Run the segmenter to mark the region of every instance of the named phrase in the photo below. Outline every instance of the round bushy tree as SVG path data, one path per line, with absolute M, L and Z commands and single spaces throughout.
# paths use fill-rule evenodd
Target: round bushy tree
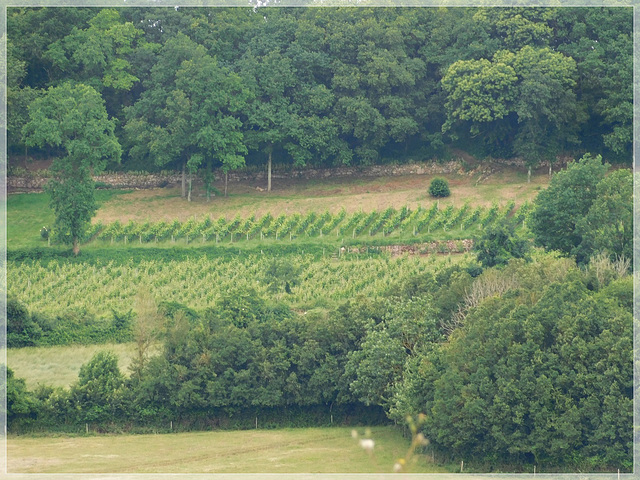
M 447 197 L 450 195 L 450 191 L 448 183 L 445 179 L 437 177 L 432 180 L 432 181 L 429 187 L 429 194 L 434 197 L 442 198 L 443 197 Z
M 42 334 L 42 330 L 40 326 L 29 313 L 26 307 L 20 302 L 14 298 L 8 296 L 6 306 L 7 323 L 6 338 L 8 347 L 20 347 L 36 345 Z
M 583 234 L 588 229 L 579 227 L 588 213 L 597 196 L 597 185 L 606 175 L 609 165 L 604 164 L 600 155 L 593 157 L 586 153 L 578 162 L 573 162 L 568 165 L 566 170 L 560 171 L 553 176 L 548 188 L 540 192 L 535 201 L 535 205 L 527 224 L 533 233 L 537 244 L 549 250 L 557 250 L 566 254 L 576 254 L 581 253 L 579 247 L 583 240 Z
M 118 357 L 111 351 L 99 351 L 89 362 L 81 366 L 77 383 L 72 386 L 71 391 L 72 400 L 79 412 L 82 422 L 106 422 L 116 418 L 122 406 L 122 401 L 125 379 L 118 366 Z

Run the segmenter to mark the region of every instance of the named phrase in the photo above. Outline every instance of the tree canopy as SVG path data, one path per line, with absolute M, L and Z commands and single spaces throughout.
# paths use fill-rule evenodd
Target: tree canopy
M 578 255 L 580 260 L 584 260 L 586 252 L 581 248 L 584 232 L 588 235 L 593 235 L 593 230 L 588 231 L 589 220 L 585 219 L 592 205 L 598 196 L 598 185 L 605 177 L 609 164 L 604 164 L 600 156 L 593 157 L 587 154 L 577 162 L 570 163 L 567 169 L 557 173 L 553 178 L 548 188 L 540 192 L 535 202 L 535 207 L 528 222 L 538 244 L 552 250 L 557 250 L 566 254 Z M 603 196 L 598 203 L 601 216 L 603 209 L 607 208 L 607 199 Z M 630 190 L 627 196 L 624 201 L 629 207 L 631 203 Z M 615 181 L 621 177 L 617 175 L 611 180 L 607 181 L 605 185 Z M 595 209 L 591 216 L 592 221 L 597 214 Z M 607 186 L 602 186 L 599 191 L 607 191 Z M 613 228 L 625 228 L 617 225 Z M 616 201 L 610 197 L 609 201 Z M 629 229 L 627 224 L 627 235 Z
M 107 111 L 118 123 L 114 132 L 123 147 L 123 168 L 142 170 L 185 167 L 210 162 L 227 170 L 244 165 L 333 165 L 432 159 L 458 147 L 480 157 L 522 157 L 531 168 L 564 154 L 599 153 L 612 162 L 630 162 L 632 113 L 632 11 L 625 8 L 376 8 L 243 9 L 210 8 L 18 8 L 8 9 L 8 142 L 10 157 L 24 152 L 22 107 L 34 102 L 47 88 L 71 82 L 91 86 L 103 97 Z M 196 107 L 205 115 L 204 92 L 221 105 L 226 90 L 243 99 L 223 107 L 225 120 L 214 129 L 232 138 L 224 148 L 191 117 Z M 186 70 L 201 80 L 185 84 Z M 55 154 L 35 148 L 29 154 Z M 192 138 L 199 131 L 200 145 Z

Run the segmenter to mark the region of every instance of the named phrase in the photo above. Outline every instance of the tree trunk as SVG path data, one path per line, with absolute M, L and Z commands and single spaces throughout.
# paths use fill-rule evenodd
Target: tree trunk
M 551 179 L 552 173 L 552 164 L 550 160 L 549 165 L 549 176 Z
M 182 191 L 181 195 L 183 199 L 186 195 L 186 162 L 183 162 L 182 171 Z
M 79 254 L 80 250 L 79 246 L 79 242 L 78 238 L 74 238 L 73 241 L 73 250 L 74 256 L 77 256 Z
M 225 173 L 225 183 L 224 196 L 227 197 L 227 193 L 228 177 L 228 173 L 229 172 Z
M 192 184 L 192 172 L 189 172 L 188 183 L 188 198 L 187 196 L 188 202 L 191 202 Z
M 532 182 L 531 181 L 531 166 L 529 166 L 528 169 L 528 183 Z
M 206 167 L 206 172 L 204 175 L 204 181 L 206 188 L 206 197 L 208 203 L 211 199 L 211 194 L 213 182 L 215 178 L 213 171 L 213 166 L 211 162 L 212 161 L 208 161 Z
M 270 192 L 272 183 L 271 181 L 272 169 L 272 153 L 273 152 L 269 151 L 268 160 L 268 186 L 267 191 Z

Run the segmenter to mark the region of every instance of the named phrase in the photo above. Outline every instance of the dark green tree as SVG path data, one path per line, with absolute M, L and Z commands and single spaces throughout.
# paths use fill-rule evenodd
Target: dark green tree
M 248 106 L 247 112 L 248 116 L 245 127 L 247 143 L 252 149 L 260 151 L 267 155 L 267 191 L 271 191 L 272 181 L 272 157 L 275 149 L 282 150 L 286 142 L 291 140 L 291 136 L 296 123 L 295 106 L 291 103 L 290 90 L 296 86 L 295 72 L 289 58 L 283 55 L 277 50 L 269 51 L 257 57 L 260 52 L 254 53 L 250 48 L 239 62 L 241 73 L 256 99 Z
M 107 88 L 126 91 L 130 90 L 139 79 L 131 73 L 131 65 L 127 58 L 133 51 L 138 38 L 142 36 L 142 31 L 138 29 L 130 22 L 123 22 L 118 11 L 113 9 L 101 9 L 93 18 L 88 21 L 88 28 L 82 29 L 74 27 L 69 35 L 52 43 L 48 47 L 44 57 L 51 62 L 58 74 L 55 76 L 66 81 L 72 80 L 90 86 L 99 91 Z
M 470 312 L 466 324 L 438 348 L 416 360 L 406 371 L 406 379 L 395 397 L 398 415 L 407 407 L 427 413 L 425 434 L 436 448 L 445 448 L 447 453 L 475 459 L 485 464 L 498 466 L 506 462 L 543 464 L 573 468 L 631 468 L 632 434 L 629 421 L 632 415 L 632 358 L 631 313 L 616 300 L 604 300 L 604 294 L 589 292 L 580 273 L 573 269 L 562 282 L 529 284 L 525 291 L 537 290 L 538 298 L 521 297 L 526 289 L 514 288 L 498 297 L 488 298 Z M 526 276 L 540 266 L 526 266 L 519 271 Z
M 18 422 L 36 418 L 39 405 L 36 397 L 27 389 L 25 380 L 21 378 L 17 378 L 11 368 L 6 368 L 6 383 L 0 387 L 0 393 L 6 400 L 6 413 L 7 427 L 9 431 Z M 1 408 L 4 410 L 4 404 Z
M 539 193 L 529 220 L 528 225 L 534 234 L 536 243 L 550 250 L 557 250 L 566 254 L 575 254 L 582 241 L 582 235 L 578 225 L 586 215 L 597 196 L 597 185 L 604 177 L 609 167 L 608 164 L 603 164 L 601 156 L 593 157 L 587 153 L 577 162 L 570 163 L 566 169 L 554 175 L 548 188 Z
M 576 123 L 582 121 L 574 92 L 576 65 L 573 59 L 546 48 L 540 49 L 526 46 L 515 52 L 503 50 L 494 53 L 492 60 L 459 60 L 451 65 L 442 79 L 442 85 L 448 96 L 446 107 L 448 117 L 442 131 L 447 132 L 456 124 L 464 124 L 473 136 L 481 135 L 496 146 L 504 143 L 512 153 L 524 158 L 531 175 L 531 168 L 543 160 L 553 161 L 556 155 L 569 145 L 576 142 Z
M 125 140 L 123 144 L 128 153 L 127 162 L 143 166 L 150 170 L 172 166 L 183 169 L 182 196 L 186 198 L 186 176 L 187 162 L 194 153 L 189 114 L 191 109 L 191 102 L 185 93 L 175 87 L 176 75 L 184 61 L 202 58 L 207 54 L 203 46 L 199 46 L 184 34 L 179 33 L 166 40 L 159 52 L 154 55 L 154 62 L 144 90 L 137 101 L 132 105 L 124 109 L 126 121 L 123 128 Z
M 210 159 L 208 169 L 212 169 L 214 160 L 220 166 L 225 176 L 225 197 L 227 193 L 228 173 L 245 165 L 244 156 L 247 152 L 242 127 L 242 118 L 252 97 L 251 93 L 244 85 L 240 76 L 219 65 L 215 59 L 207 55 L 202 55 L 196 60 L 185 60 L 176 74 L 174 94 L 183 96 L 188 103 L 187 112 L 183 111 L 187 125 L 185 133 L 190 144 L 187 148 L 190 154 L 186 165 L 191 173 L 195 172 L 206 159 Z
M 7 328 L 6 333 L 7 347 L 12 348 L 37 345 L 39 340 L 42 335 L 42 329 L 38 323 L 33 319 L 24 305 L 16 299 L 8 296 L 6 306 L 6 312 Z
M 450 195 L 450 191 L 448 183 L 445 179 L 441 178 L 434 178 L 430 184 L 429 189 L 429 194 L 434 197 L 440 198 L 444 197 L 448 197 Z
M 577 224 L 577 230 L 582 238 L 580 248 L 582 256 L 591 256 L 600 252 L 605 252 L 613 259 L 622 256 L 629 260 L 633 257 L 633 175 L 630 170 L 620 169 L 609 174 L 596 185 L 596 196 L 587 213 Z
M 116 420 L 122 412 L 123 404 L 125 379 L 118 366 L 118 358 L 114 353 L 106 351 L 100 351 L 87 363 L 82 365 L 77 382 L 71 388 L 71 400 L 81 414 L 79 420 L 86 422 L 104 422 Z
M 349 353 L 349 360 L 345 366 L 345 375 L 352 378 L 349 388 L 356 398 L 367 405 L 379 405 L 389 408 L 392 394 L 396 385 L 402 378 L 404 366 L 409 357 L 431 347 L 431 345 L 443 340 L 438 326 L 437 317 L 430 295 L 420 297 L 406 298 L 396 298 L 381 306 L 385 311 L 381 323 L 370 323 L 367 333 L 358 350 Z

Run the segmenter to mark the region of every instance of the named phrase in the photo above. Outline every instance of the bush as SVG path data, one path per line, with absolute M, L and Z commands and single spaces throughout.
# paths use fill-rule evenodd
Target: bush
M 429 187 L 429 194 L 434 197 L 440 198 L 444 197 L 448 197 L 450 195 L 450 191 L 448 183 L 445 179 L 437 177 L 433 179 Z
M 37 324 L 29 313 L 26 307 L 16 299 L 9 297 L 6 304 L 7 332 L 7 346 L 11 348 L 37 345 L 42 333 L 41 327 Z
M 116 419 L 121 412 L 125 380 L 118 367 L 118 358 L 114 353 L 107 351 L 100 351 L 87 363 L 82 365 L 77 383 L 73 385 L 70 392 L 71 400 L 76 407 L 83 422 L 105 422 Z
M 16 426 L 16 423 L 27 424 L 34 420 L 37 416 L 38 404 L 32 393 L 27 390 L 25 381 L 24 379 L 15 377 L 14 372 L 9 368 L 6 369 L 6 416 L 9 430 Z
M 502 220 L 504 221 L 488 226 L 480 238 L 475 241 L 473 249 L 477 254 L 476 260 L 485 268 L 507 264 L 510 258 L 527 258 L 530 247 L 528 240 L 519 237 L 515 232 L 515 228 L 513 224 L 507 220 Z

